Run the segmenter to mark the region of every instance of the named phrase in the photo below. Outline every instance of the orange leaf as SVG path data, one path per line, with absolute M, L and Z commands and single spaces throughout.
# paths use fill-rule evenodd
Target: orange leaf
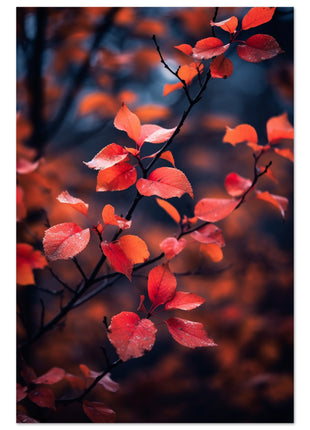
M 45 231 L 45 234 L 43 240 L 44 251 L 49 260 L 53 261 L 59 259 L 67 259 L 72 258 L 84 250 L 88 243 L 90 238 L 90 232 L 89 228 L 83 230 L 81 227 L 74 223 L 63 223 L 54 226 Z
M 155 143 L 162 143 L 166 141 L 172 136 L 176 129 L 176 127 L 171 129 L 166 129 L 157 125 L 150 124 L 146 124 L 141 126 L 141 131 L 137 144 L 140 148 L 142 146 L 144 142 Z
M 174 91 L 182 88 L 183 86 L 184 85 L 180 82 L 173 84 L 165 84 L 163 92 L 163 95 L 166 96 L 172 92 L 174 92 Z
M 220 55 L 212 60 L 210 67 L 211 74 L 212 78 L 221 78 L 225 79 L 231 76 L 233 72 L 233 65 L 231 61 L 223 55 Z
M 90 205 L 86 204 L 82 199 L 76 198 L 71 195 L 70 195 L 68 191 L 64 191 L 58 195 L 57 200 L 62 203 L 64 203 L 72 207 L 78 211 L 85 215 L 87 215 L 88 207 Z
M 120 237 L 118 242 L 120 247 L 132 264 L 142 263 L 148 259 L 150 255 L 149 251 L 146 244 L 142 239 L 137 236 L 133 235 L 125 235 Z
M 106 205 L 105 205 L 102 211 L 102 218 L 105 225 L 113 225 L 117 226 L 121 229 L 127 229 L 131 227 L 132 222 L 123 218 L 119 216 L 115 215 L 115 210 L 113 206 L 109 204 L 108 204 Z
M 291 149 L 287 148 L 281 149 L 277 148 L 273 148 L 276 153 L 281 156 L 288 159 L 293 162 L 294 160 L 294 155 Z
M 223 252 L 221 248 L 218 244 L 214 243 L 210 243 L 212 244 L 204 244 L 200 245 L 200 251 L 208 257 L 211 258 L 212 261 L 216 262 L 220 262 L 223 258 Z
M 294 130 L 288 119 L 287 112 L 280 115 L 270 118 L 267 122 L 266 126 L 268 142 L 271 144 L 277 144 L 280 140 L 285 139 L 294 139 Z
M 125 162 L 121 162 L 110 167 L 104 170 L 100 170 L 97 177 L 97 182 L 96 191 L 117 191 L 124 190 L 128 188 L 136 182 L 137 177 L 137 173 L 135 168 L 130 164 Z
M 93 423 L 114 423 L 116 418 L 116 416 L 115 411 L 107 407 L 104 403 L 85 400 L 84 400 L 82 404 L 83 409 L 85 413 L 88 417 Z
M 165 309 L 168 310 L 173 309 L 190 310 L 194 309 L 198 307 L 205 302 L 205 299 L 193 293 L 185 292 L 181 291 L 177 291 L 172 299 L 165 304 Z
M 241 124 L 234 128 L 226 127 L 226 132 L 224 137 L 223 138 L 223 142 L 232 144 L 234 146 L 239 143 L 244 142 L 248 142 L 257 143 L 258 139 L 257 134 L 255 128 L 250 125 L 246 124 Z
M 283 218 L 285 218 L 285 214 L 288 206 L 288 199 L 284 197 L 277 195 L 271 194 L 267 191 L 263 192 L 259 191 L 257 191 L 256 196 L 257 198 L 265 201 L 270 203 L 278 209 L 279 209 L 281 214 Z
M 191 348 L 213 346 L 217 346 L 212 339 L 208 338 L 207 334 L 204 329 L 202 323 L 190 321 L 179 318 L 169 318 L 166 322 L 169 331 L 173 338 L 179 343 L 187 347 Z
M 192 238 L 199 242 L 207 244 L 214 243 L 221 247 L 225 246 L 225 242 L 221 229 L 219 229 L 216 225 L 212 224 L 208 224 L 204 226 L 195 231 L 190 234 Z
M 229 48 L 230 44 L 223 45 L 223 42 L 219 39 L 215 37 L 209 37 L 198 41 L 193 49 L 193 56 L 195 59 L 202 60 L 210 59 L 211 58 L 222 54 Z
M 169 216 L 178 224 L 180 223 L 181 219 L 181 217 L 179 213 L 175 207 L 170 203 L 164 200 L 157 198 L 156 197 L 156 201 L 158 205 L 164 209 Z
M 249 10 L 249 11 L 244 17 L 242 21 L 242 29 L 245 30 L 258 26 L 267 22 L 271 20 L 275 11 L 276 7 L 254 7 Z
M 191 45 L 187 44 L 181 44 L 173 47 L 177 49 L 180 51 L 185 54 L 189 56 L 193 54 L 192 53 L 193 49 Z
M 151 173 L 147 179 L 140 178 L 136 185 L 139 193 L 145 196 L 149 196 L 156 195 L 165 199 L 173 197 L 180 197 L 187 192 L 193 199 L 193 193 L 192 188 L 188 180 L 182 171 L 174 168 L 168 167 L 162 167 L 156 169 Z
M 195 207 L 195 216 L 199 219 L 204 221 L 215 222 L 220 220 L 226 217 L 235 209 L 238 204 L 240 200 L 232 199 L 225 199 L 207 198 L 199 200 Z
M 141 124 L 139 119 L 137 115 L 130 111 L 125 103 L 123 103 L 115 118 L 114 122 L 114 126 L 118 129 L 126 132 L 130 138 L 137 142 L 139 138 L 141 130 Z
M 248 62 L 255 63 L 260 62 L 264 60 L 270 59 L 283 52 L 278 43 L 273 37 L 268 35 L 262 34 L 256 34 L 247 39 L 245 42 L 237 46 L 237 52 L 240 58 Z
M 102 116 L 110 116 L 108 117 L 114 116 L 115 112 L 117 111 L 118 105 L 114 97 L 109 94 L 101 92 L 91 92 L 93 93 L 86 94 L 81 100 L 79 104 L 78 111 L 79 115 L 83 115 L 94 114 Z
M 47 265 L 47 261 L 40 251 L 34 249 L 31 245 L 24 243 L 18 243 L 16 249 L 17 253 L 16 257 L 17 273 L 17 283 L 21 285 L 35 284 L 33 269 L 42 269 Z
M 210 22 L 211 26 L 216 26 L 221 28 L 225 31 L 229 32 L 231 34 L 235 32 L 238 25 L 238 21 L 237 17 L 233 16 L 225 20 L 218 22 L 214 22 L 212 21 Z
M 103 170 L 112 166 L 122 161 L 125 161 L 128 157 L 128 151 L 121 146 L 114 143 L 111 143 L 105 147 L 98 153 L 94 157 L 91 161 L 87 162 L 83 162 L 89 167 L 98 170 Z
M 167 259 L 168 260 L 172 259 L 174 257 L 180 253 L 185 247 L 187 243 L 186 239 L 182 238 L 178 240 L 176 238 L 172 237 L 167 237 L 167 238 L 163 240 L 160 244 L 160 249 L 164 252 Z
M 131 281 L 131 276 L 133 268 L 133 264 L 122 249 L 118 243 L 114 243 L 102 242 L 101 247 L 104 254 L 107 258 L 110 264 L 116 272 L 119 272 L 123 274 Z
M 152 303 L 155 307 L 165 303 L 173 298 L 177 285 L 177 281 L 175 277 L 171 272 L 167 264 L 154 267 L 149 273 L 148 278 L 148 285 L 147 283 L 148 293 L 149 297 Z
M 238 197 L 240 196 L 250 188 L 252 184 L 252 181 L 248 179 L 241 176 L 234 172 L 228 174 L 225 179 L 225 187 L 228 194 L 234 197 Z
M 140 119 L 140 121 L 147 122 L 148 122 L 156 120 L 163 120 L 167 118 L 170 114 L 170 110 L 169 107 L 153 104 L 148 104 L 137 107 L 134 111 L 136 114 Z

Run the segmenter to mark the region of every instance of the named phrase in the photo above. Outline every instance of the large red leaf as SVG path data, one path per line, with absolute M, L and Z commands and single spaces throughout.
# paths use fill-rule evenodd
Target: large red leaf
M 233 16 L 225 20 L 218 22 L 214 22 L 212 21 L 210 22 L 211 26 L 216 26 L 221 28 L 225 31 L 229 32 L 231 34 L 235 32 L 238 25 L 238 21 L 237 17 Z
M 142 146 L 144 142 L 155 143 L 155 144 L 162 143 L 166 141 L 172 136 L 176 129 L 176 127 L 171 129 L 166 129 L 157 125 L 150 124 L 146 124 L 141 126 L 141 132 L 137 143 L 140 147 Z
M 193 56 L 195 59 L 202 60 L 210 59 L 211 58 L 222 54 L 229 48 L 230 44 L 223 45 L 223 42 L 219 39 L 215 37 L 209 37 L 198 41 L 193 49 Z
M 242 29 L 245 30 L 258 26 L 267 22 L 271 20 L 273 16 L 274 12 L 276 8 L 274 7 L 254 7 L 249 10 L 249 11 L 244 17 L 242 21 Z
M 220 220 L 226 217 L 235 209 L 238 204 L 240 200 L 232 199 L 205 198 L 198 201 L 195 207 L 195 216 L 199 219 L 204 221 L 215 222 Z
M 117 226 L 121 229 L 126 229 L 130 228 L 132 223 L 131 221 L 117 215 L 115 215 L 115 210 L 113 206 L 109 204 L 108 204 L 106 205 L 105 205 L 102 211 L 102 218 L 105 225 L 113 225 Z
M 127 159 L 128 157 L 128 151 L 123 147 L 115 143 L 111 143 L 105 147 L 98 153 L 94 156 L 92 160 L 88 162 L 83 162 L 89 167 L 98 170 L 103 170 L 107 168 L 111 167 L 116 164 Z
M 57 200 L 62 203 L 66 204 L 72 207 L 78 211 L 85 215 L 87 215 L 87 213 L 89 205 L 82 200 L 78 198 L 76 198 L 71 195 L 70 195 L 68 191 L 64 191 L 57 196 Z
M 281 139 L 294 139 L 294 130 L 288 119 L 287 112 L 280 115 L 273 117 L 268 120 L 266 125 L 267 135 L 268 140 L 270 144 L 274 144 L 278 143 Z
M 122 249 L 118 243 L 114 243 L 102 242 L 101 247 L 104 254 L 115 271 L 124 274 L 131 281 L 131 275 L 133 268 L 133 264 Z
M 165 303 L 173 298 L 177 285 L 177 281 L 175 277 L 171 272 L 167 264 L 164 265 L 156 266 L 149 272 L 148 279 L 148 285 L 147 283 L 149 297 L 154 307 L 158 306 Z
M 145 262 L 149 258 L 150 254 L 147 246 L 145 242 L 139 237 L 135 235 L 124 235 L 119 238 L 118 242 L 120 247 L 127 257 L 133 264 L 137 264 Z
M 17 278 L 16 280 L 18 284 L 23 285 L 35 284 L 35 281 L 33 273 L 33 269 L 44 268 L 48 264 L 45 258 L 40 251 L 34 249 L 31 245 L 24 243 L 18 243 L 16 246 L 16 259 L 17 273 L 16 271 Z
M 111 409 L 107 407 L 104 403 L 85 400 L 84 399 L 82 406 L 85 413 L 88 417 L 93 423 L 114 423 L 116 418 L 116 412 Z
M 39 384 L 47 384 L 49 385 L 54 384 L 60 381 L 65 377 L 65 373 L 64 369 L 56 367 L 52 367 L 49 371 L 42 375 L 32 380 L 32 383 Z
M 257 191 L 257 195 L 256 193 L 257 198 L 267 202 L 271 204 L 277 208 L 280 212 L 283 218 L 285 218 L 285 214 L 288 206 L 288 199 L 282 196 L 271 194 L 267 191 L 261 192 L 262 191 Z
M 208 338 L 207 334 L 204 329 L 202 324 L 198 322 L 195 322 L 178 318 L 169 318 L 166 322 L 170 333 L 175 340 L 179 343 L 187 347 L 191 348 L 213 346 L 217 346 L 212 339 Z
M 186 239 L 182 238 L 178 240 L 174 237 L 168 237 L 160 243 L 160 247 L 163 252 L 164 252 L 167 259 L 168 260 L 172 259 L 174 257 L 180 253 L 185 247 L 187 243 Z
M 237 46 L 237 52 L 240 58 L 251 63 L 255 63 L 272 58 L 279 54 L 283 52 L 278 43 L 272 36 L 263 34 L 257 34 L 252 36 L 243 43 Z
M 234 172 L 232 172 L 226 176 L 224 184 L 225 184 L 225 187 L 228 194 L 234 197 L 238 197 L 240 196 L 249 189 L 252 184 L 252 180 L 243 177 Z
M 126 361 L 131 358 L 135 358 L 143 356 L 145 352 L 151 350 L 155 341 L 155 335 L 157 330 L 152 322 L 148 319 L 141 319 L 136 313 L 130 312 L 121 312 L 113 317 L 108 332 L 108 338 L 115 348 L 121 360 Z
M 114 122 L 114 126 L 118 129 L 126 132 L 130 138 L 137 142 L 138 142 L 141 130 L 141 124 L 139 119 L 137 115 L 130 111 L 125 103 L 123 103 L 115 118 Z
M 165 304 L 165 309 L 168 310 L 172 309 L 191 310 L 198 307 L 205 302 L 205 299 L 193 293 L 185 292 L 181 291 L 177 291 L 172 299 Z
M 227 58 L 223 55 L 217 56 L 219 57 L 214 58 L 210 66 L 210 70 L 212 78 L 221 78 L 225 79 L 231 76 L 233 72 L 233 64 L 230 59 Z
M 163 209 L 164 209 L 167 214 L 178 224 L 180 223 L 181 219 L 181 217 L 178 211 L 173 205 L 166 201 L 158 198 L 156 198 L 156 201 L 159 206 Z
M 137 177 L 137 173 L 135 168 L 130 164 L 125 162 L 121 162 L 110 167 L 104 170 L 100 170 L 97 177 L 97 182 L 96 191 L 117 191 L 124 190 L 128 188 L 136 182 Z
M 44 250 L 45 254 L 49 260 L 66 259 L 72 258 L 84 250 L 88 243 L 90 238 L 90 231 L 88 228 L 83 230 L 81 227 L 74 223 L 62 223 L 54 226 L 45 231 L 43 242 Z
M 44 407 L 48 408 L 55 409 L 55 399 L 53 391 L 49 388 L 42 385 L 38 385 L 32 390 L 28 393 L 28 398 L 39 407 Z
M 211 243 L 215 243 L 221 247 L 225 246 L 225 242 L 221 229 L 219 229 L 216 225 L 212 224 L 206 224 L 208 225 L 204 226 L 197 230 L 191 233 L 191 237 L 201 243 L 209 244 Z
M 226 127 L 226 132 L 223 138 L 223 142 L 232 144 L 234 146 L 239 143 L 244 142 L 248 142 L 257 143 L 258 139 L 257 134 L 255 128 L 250 125 L 246 124 L 243 124 L 239 125 L 234 128 Z
M 175 197 L 180 197 L 187 192 L 193 199 L 193 193 L 192 188 L 188 180 L 182 171 L 174 168 L 168 167 L 161 167 L 156 169 L 151 173 L 147 179 L 140 178 L 136 185 L 139 193 L 145 196 L 149 196 L 156 195 L 165 199 Z

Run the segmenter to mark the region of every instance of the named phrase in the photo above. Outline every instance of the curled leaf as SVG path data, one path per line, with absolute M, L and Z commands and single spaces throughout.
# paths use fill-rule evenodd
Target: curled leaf
M 177 49 L 180 51 L 185 54 L 189 56 L 193 54 L 192 53 L 193 49 L 191 45 L 187 44 L 181 44 L 173 47 Z
M 138 142 L 141 130 L 141 124 L 139 119 L 137 115 L 130 111 L 125 103 L 123 103 L 116 116 L 114 122 L 114 126 L 118 129 L 126 132 L 128 136 L 136 142 Z
M 288 199 L 282 196 L 271 194 L 267 191 L 261 192 L 262 191 L 257 191 L 256 193 L 256 197 L 271 204 L 277 208 L 280 212 L 282 216 L 282 218 L 285 218 L 285 214 L 288 206 Z
M 122 249 L 118 243 L 114 243 L 102 242 L 101 247 L 104 254 L 107 258 L 110 264 L 116 272 L 119 272 L 123 274 L 131 281 L 131 276 L 133 268 L 133 264 Z
M 209 37 L 198 41 L 193 49 L 193 56 L 195 59 L 202 60 L 210 59 L 210 58 L 221 55 L 222 54 L 229 48 L 230 44 L 223 45 L 223 42 L 219 39 L 215 37 Z
M 237 17 L 233 16 L 225 20 L 218 22 L 214 22 L 212 21 L 210 22 L 211 26 L 214 26 L 222 28 L 223 30 L 228 32 L 231 34 L 233 34 L 235 32 L 238 25 L 238 21 Z
M 94 169 L 99 170 L 103 170 L 113 166 L 121 161 L 125 161 L 128 157 L 128 151 L 123 147 L 115 143 L 111 143 L 105 147 L 98 153 L 94 156 L 92 160 L 88 162 L 84 162 L 88 167 Z
M 195 231 L 190 234 L 192 238 L 198 241 L 198 242 L 207 244 L 214 243 L 221 247 L 225 246 L 225 242 L 221 229 L 216 226 L 217 225 L 211 224 L 207 224 L 207 225 L 202 227 Z
M 72 207 L 78 211 L 85 215 L 87 215 L 87 213 L 89 205 L 87 204 L 82 200 L 78 198 L 76 198 L 71 195 L 70 195 L 68 191 L 64 191 L 57 196 L 57 200 L 62 203 L 66 204 Z
M 163 209 L 164 209 L 167 214 L 178 224 L 180 223 L 181 219 L 181 217 L 177 209 L 170 203 L 166 201 L 159 198 L 156 198 L 156 201 L 159 206 Z
M 109 204 L 105 205 L 102 211 L 102 215 L 103 223 L 106 225 L 113 225 L 117 226 L 121 229 L 128 229 L 130 228 L 132 223 L 131 221 L 117 215 L 115 215 L 115 210 L 113 206 Z

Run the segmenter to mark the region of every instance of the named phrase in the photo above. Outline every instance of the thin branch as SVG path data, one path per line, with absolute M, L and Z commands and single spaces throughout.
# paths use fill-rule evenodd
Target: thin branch
M 72 259 L 77 268 L 85 281 L 87 281 L 87 277 L 85 273 L 79 263 L 76 257 L 72 257 L 74 258 Z
M 215 20 L 216 20 L 219 8 L 220 7 L 215 7 L 215 11 L 214 15 L 212 19 L 213 22 L 215 22 Z M 212 26 L 212 36 L 215 37 L 216 37 L 215 32 L 214 26 Z
M 57 274 L 53 271 L 51 267 L 48 266 L 48 268 L 52 276 L 62 285 L 69 291 L 72 293 L 75 293 L 75 290 L 69 286 L 69 285 L 59 278 Z

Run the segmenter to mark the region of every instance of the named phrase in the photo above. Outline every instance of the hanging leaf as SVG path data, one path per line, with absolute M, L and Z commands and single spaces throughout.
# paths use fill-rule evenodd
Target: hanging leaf
M 67 259 L 72 258 L 84 250 L 88 243 L 90 238 L 90 231 L 88 228 L 83 230 L 81 227 L 74 223 L 62 223 L 54 226 L 45 231 L 45 234 L 43 240 L 43 245 L 45 254 L 49 260 L 53 261 L 59 259 Z
M 232 199 L 225 199 L 207 198 L 199 200 L 195 207 L 195 216 L 199 219 L 203 221 L 215 222 L 220 220 L 228 216 L 235 209 L 238 204 L 240 200 Z
M 42 385 L 38 385 L 32 390 L 28 393 L 28 398 L 39 407 L 44 407 L 52 409 L 56 409 L 55 406 L 55 398 L 52 390 L 49 388 Z
M 268 35 L 262 34 L 257 34 L 252 36 L 243 43 L 237 46 L 237 52 L 240 58 L 248 62 L 255 63 L 272 58 L 279 54 L 283 52 L 278 43 L 273 37 Z
M 238 21 L 237 17 L 233 16 L 225 20 L 218 22 L 214 22 L 212 21 L 210 22 L 211 26 L 214 26 L 222 28 L 223 30 L 232 34 L 235 32 L 238 25 Z
M 82 404 L 83 409 L 85 413 L 88 417 L 93 423 L 114 423 L 116 418 L 116 412 L 111 409 L 107 407 L 104 403 L 85 400 L 84 400 Z
M 267 122 L 266 126 L 268 142 L 271 144 L 276 144 L 283 139 L 294 139 L 294 130 L 288 119 L 287 112 L 280 115 L 270 118 Z
M 87 204 L 82 200 L 78 198 L 76 198 L 71 195 L 70 195 L 68 191 L 64 191 L 57 196 L 57 200 L 61 203 L 67 204 L 67 205 L 72 207 L 76 210 L 87 216 L 87 213 L 89 205 Z
M 210 258 L 213 262 L 220 262 L 223 258 L 223 252 L 220 246 L 216 243 L 212 243 L 208 244 L 204 244 L 200 245 L 200 251 L 205 255 Z
M 205 299 L 193 293 L 185 292 L 181 291 L 177 291 L 172 299 L 165 304 L 165 309 L 167 310 L 174 309 L 187 310 L 191 310 L 196 308 L 203 304 L 205 301 Z
M 139 119 L 136 114 L 130 111 L 125 103 L 123 103 L 115 118 L 114 122 L 114 126 L 118 129 L 126 132 L 128 136 L 136 142 L 138 142 L 141 130 L 141 124 Z
M 56 383 L 60 381 L 65 377 L 65 373 L 64 369 L 56 367 L 52 367 L 49 371 L 42 375 L 32 380 L 32 383 L 37 384 L 46 384 L 51 385 Z
M 182 238 L 178 240 L 176 238 L 172 237 L 167 237 L 167 238 L 163 240 L 160 244 L 160 249 L 164 252 L 167 259 L 168 260 L 170 260 L 181 252 L 185 247 L 187 243 L 186 239 Z
M 221 78 L 225 79 L 231 76 L 233 72 L 233 65 L 231 61 L 223 55 L 220 55 L 212 60 L 210 67 L 210 70 L 212 78 Z
M 242 29 L 245 30 L 255 27 L 270 21 L 272 18 L 276 8 L 274 7 L 254 7 L 249 10 L 249 11 L 244 17 L 242 21 Z
M 147 283 L 148 293 L 149 297 L 154 307 L 158 306 L 165 303 L 173 298 L 177 285 L 177 281 L 175 277 L 171 272 L 167 264 L 154 267 L 149 273 L 148 278 L 148 285 Z
M 137 173 L 135 168 L 130 164 L 125 162 L 121 162 L 110 167 L 104 170 L 100 170 L 97 177 L 97 182 L 96 191 L 119 191 L 127 189 L 135 183 L 137 179 Z
M 133 268 L 133 264 L 122 249 L 118 243 L 114 243 L 102 242 L 101 247 L 104 254 L 107 258 L 110 264 L 116 272 L 119 272 L 123 274 L 131 281 L 131 276 Z
M 232 144 L 234 146 L 239 143 L 244 142 L 248 142 L 257 143 L 258 139 L 257 134 L 255 128 L 250 125 L 246 124 L 241 124 L 234 128 L 226 127 L 226 132 L 223 138 L 223 142 Z
M 212 339 L 208 338 L 207 334 L 204 329 L 202 324 L 198 322 L 195 322 L 178 318 L 169 318 L 166 322 L 169 331 L 173 338 L 179 343 L 187 347 L 191 348 L 213 346 L 217 346 Z
M 227 193 L 233 197 L 238 197 L 245 193 L 251 186 L 253 182 L 249 179 L 243 177 L 234 172 L 232 172 L 226 176 L 224 184 L 226 189 Z
M 121 360 L 126 361 L 131 358 L 135 358 L 143 356 L 145 352 L 151 350 L 155 341 L 155 335 L 157 331 L 152 321 L 148 319 L 141 319 L 136 313 L 130 312 L 122 312 L 112 317 L 108 333 L 108 338 L 115 348 Z
M 176 127 L 171 129 L 166 129 L 157 125 L 150 124 L 146 124 L 141 126 L 141 131 L 137 144 L 140 148 L 142 146 L 144 142 L 147 142 L 157 144 L 165 142 L 173 135 L 176 129 Z
M 189 56 L 193 54 L 192 53 L 193 49 L 191 45 L 187 44 L 181 44 L 173 47 L 177 49 L 180 51 L 185 54 Z
M 175 207 L 170 203 L 166 201 L 159 198 L 156 198 L 156 201 L 159 206 L 163 209 L 164 209 L 167 214 L 178 224 L 180 223 L 181 219 L 181 217 L 179 213 Z
M 180 197 L 187 192 L 193 199 L 193 193 L 192 188 L 188 180 L 182 171 L 174 168 L 168 167 L 162 167 L 156 169 L 151 173 L 147 179 L 142 178 L 138 180 L 136 185 L 138 190 L 141 195 L 148 196 L 156 195 L 165 199 L 175 197 Z
M 17 243 L 16 248 L 16 262 L 17 270 L 16 275 L 17 277 L 16 282 L 20 285 L 31 285 L 35 284 L 33 269 L 43 269 L 48 264 L 45 258 L 40 251 L 34 249 L 31 245 L 24 243 Z
M 223 45 L 223 42 L 219 39 L 215 37 L 209 37 L 198 41 L 193 49 L 193 56 L 195 59 L 202 60 L 210 59 L 210 58 L 221 55 L 222 54 L 229 48 L 230 44 Z
M 132 264 L 137 264 L 145 262 L 149 258 L 150 254 L 148 248 L 146 244 L 142 239 L 137 236 L 133 235 L 124 235 L 119 238 L 118 242 L 120 247 Z
M 106 225 L 113 225 L 117 226 L 121 229 L 128 229 L 131 227 L 132 221 L 126 219 L 117 215 L 115 215 L 115 210 L 113 206 L 109 204 L 105 205 L 102 211 L 102 215 L 103 223 Z
M 191 237 L 201 243 L 209 244 L 211 243 L 215 243 L 221 247 L 225 246 L 225 242 L 221 229 L 219 229 L 216 225 L 212 224 L 206 224 L 208 225 L 202 227 L 195 231 L 190 234 Z
M 128 159 L 128 151 L 123 147 L 115 143 L 111 143 L 105 147 L 98 153 L 94 156 L 92 160 L 88 162 L 84 162 L 88 167 L 94 169 L 99 170 L 103 170 L 113 166 L 118 163 L 127 159 Z
M 283 220 L 285 218 L 285 214 L 288 206 L 288 199 L 284 197 L 277 195 L 271 194 L 267 191 L 261 192 L 262 191 L 257 191 L 256 193 L 256 197 L 271 204 L 277 208 L 280 212 L 282 216 Z

